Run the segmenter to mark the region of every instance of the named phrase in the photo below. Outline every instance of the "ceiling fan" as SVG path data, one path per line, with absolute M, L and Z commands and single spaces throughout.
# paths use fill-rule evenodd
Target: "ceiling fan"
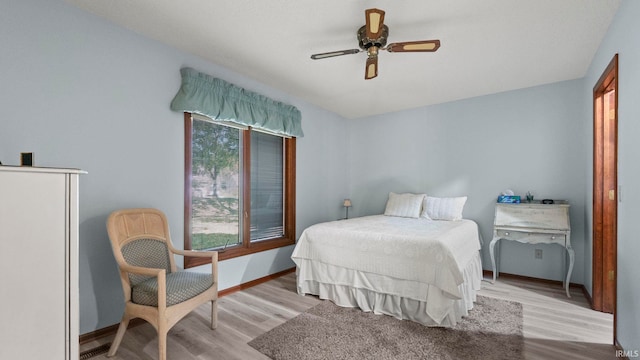
M 365 80 L 373 79 L 377 76 L 378 70 L 378 54 L 380 50 L 386 50 L 389 52 L 435 52 L 440 46 L 440 40 L 428 40 L 404 42 L 398 42 L 387 45 L 387 38 L 389 34 L 389 28 L 384 23 L 385 11 L 375 8 L 365 10 L 366 24 L 357 31 L 357 36 L 360 49 L 352 49 L 322 53 L 311 55 L 311 59 L 315 60 L 344 55 L 355 54 L 361 52 L 366 51 L 368 56 L 365 69 Z

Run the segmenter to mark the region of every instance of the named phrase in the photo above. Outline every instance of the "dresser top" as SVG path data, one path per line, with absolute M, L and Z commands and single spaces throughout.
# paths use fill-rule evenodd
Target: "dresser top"
M 539 206 L 543 207 L 552 206 L 570 206 L 568 201 L 566 200 L 554 200 L 554 204 L 542 204 L 542 200 L 535 200 L 530 202 L 512 203 L 497 203 L 497 205 L 502 206 Z
M 47 167 L 40 167 L 18 166 L 4 165 L 0 165 L 0 172 L 4 171 L 9 172 L 20 172 L 43 173 L 56 173 L 79 174 L 85 174 L 88 172 L 78 169 L 59 168 Z

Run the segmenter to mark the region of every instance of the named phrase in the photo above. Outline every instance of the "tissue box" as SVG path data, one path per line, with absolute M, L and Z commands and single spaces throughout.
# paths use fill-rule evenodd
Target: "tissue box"
M 497 202 L 500 203 L 519 203 L 521 202 L 521 198 L 520 196 L 512 195 L 500 195 L 498 198 Z

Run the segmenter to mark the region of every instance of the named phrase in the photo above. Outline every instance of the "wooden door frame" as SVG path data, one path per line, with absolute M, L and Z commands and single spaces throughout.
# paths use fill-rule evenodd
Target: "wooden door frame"
M 616 333 L 617 243 L 617 205 L 618 199 L 617 192 L 617 166 L 618 128 L 617 123 L 618 113 L 618 54 L 616 54 L 603 73 L 593 89 L 593 220 L 593 229 L 592 288 L 592 307 L 596 310 L 603 311 L 604 295 L 604 285 L 605 275 L 604 262 L 609 260 L 613 265 L 613 292 L 614 340 Z M 613 182 L 614 197 L 611 209 L 605 213 L 605 197 L 610 189 L 604 189 L 605 177 L 604 165 L 606 161 L 604 151 L 604 132 L 603 128 L 605 109 L 602 109 L 600 103 L 604 95 L 609 92 L 611 88 L 615 89 L 614 98 L 615 126 L 613 135 L 615 144 L 614 149 L 612 169 L 609 180 Z M 604 241 L 605 226 L 611 227 L 612 237 L 609 244 Z

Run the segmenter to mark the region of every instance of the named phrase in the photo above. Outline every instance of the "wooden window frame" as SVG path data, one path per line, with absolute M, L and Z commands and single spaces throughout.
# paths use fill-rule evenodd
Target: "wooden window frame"
M 251 128 L 241 133 L 243 143 L 242 154 L 242 189 L 243 213 L 242 230 L 242 242 L 238 245 L 218 252 L 219 261 L 295 244 L 296 226 L 295 206 L 296 202 L 296 137 L 285 138 L 284 143 L 285 172 L 284 177 L 284 233 L 282 237 L 251 242 L 250 236 L 251 212 L 251 180 L 250 176 L 251 166 Z M 184 112 L 185 132 L 185 145 L 184 200 L 184 250 L 191 250 L 191 221 L 192 211 L 191 207 L 192 157 L 192 113 Z M 185 269 L 206 264 L 211 262 L 203 258 L 185 257 Z

